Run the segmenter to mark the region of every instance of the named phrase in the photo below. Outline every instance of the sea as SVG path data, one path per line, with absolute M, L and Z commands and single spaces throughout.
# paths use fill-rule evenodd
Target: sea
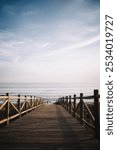
M 97 81 L 96 83 L 0 83 L 0 95 L 5 95 L 3 94 L 9 93 L 11 95 L 19 95 L 17 94 L 23 95 L 27 95 L 38 96 L 42 97 L 46 100 L 51 101 L 49 102 L 54 102 L 58 100 L 58 98 L 65 96 L 69 96 L 69 95 L 73 96 L 75 93 L 78 97 L 80 94 L 81 93 L 83 93 L 84 96 L 93 95 L 93 91 L 94 89 L 98 89 L 99 91 L 100 85 Z

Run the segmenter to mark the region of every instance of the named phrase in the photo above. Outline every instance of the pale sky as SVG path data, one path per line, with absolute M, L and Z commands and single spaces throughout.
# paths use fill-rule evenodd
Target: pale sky
M 99 31 L 100 19 L 100 7 L 99 0 L 0 0 L 0 82 L 88 82 L 99 82 L 100 70 L 100 45 L 99 47 L 100 39 Z

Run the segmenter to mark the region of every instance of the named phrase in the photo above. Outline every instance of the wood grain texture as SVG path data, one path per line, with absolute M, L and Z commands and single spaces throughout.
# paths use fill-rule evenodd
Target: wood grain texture
M 21 118 L 16 120 L 10 124 L 4 127 L 0 128 L 0 150 L 99 150 L 99 141 L 95 139 L 94 138 L 92 134 L 87 130 L 75 119 L 59 105 L 49 104 L 51 105 L 44 105 L 32 111 Z

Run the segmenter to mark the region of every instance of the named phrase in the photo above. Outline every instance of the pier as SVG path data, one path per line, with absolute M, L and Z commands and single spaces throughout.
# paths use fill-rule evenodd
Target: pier
M 0 111 L 4 110 L 4 114 L 5 118 L 3 117 L 0 118 L 0 124 L 5 126 L 1 126 L 0 131 L 0 149 L 3 150 L 61 150 L 100 150 L 99 137 L 99 100 L 99 95 L 97 90 L 95 90 L 94 95 L 85 97 L 82 93 L 78 98 L 75 94 L 72 98 L 72 96 L 68 96 L 59 98 L 56 104 L 49 104 L 40 97 L 26 96 L 22 97 L 20 96 L 14 97 L 7 94 L 5 96 L 1 96 L 0 99 L 4 100 L 0 107 Z M 88 103 L 84 103 L 83 99 L 94 99 L 94 106 L 95 110 L 92 114 L 89 107 L 88 108 Z M 93 120 L 89 123 L 85 120 L 85 116 L 86 110 L 90 115 Z M 11 99 L 14 99 L 18 102 L 14 104 L 14 101 L 11 101 Z M 12 113 L 10 113 L 11 108 L 14 113 Z M 86 127 L 88 124 L 89 128 Z

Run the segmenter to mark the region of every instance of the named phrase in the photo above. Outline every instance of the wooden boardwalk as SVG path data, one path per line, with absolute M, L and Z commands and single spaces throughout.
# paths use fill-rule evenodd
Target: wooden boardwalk
M 59 105 L 49 104 L 51 105 L 44 105 L 32 111 L 19 119 L 16 120 L 10 124 L 2 128 L 0 128 L 0 150 L 51 150 L 99 150 L 99 141 L 95 139 L 94 138 L 85 128 L 81 126 L 79 122 L 75 119 Z

